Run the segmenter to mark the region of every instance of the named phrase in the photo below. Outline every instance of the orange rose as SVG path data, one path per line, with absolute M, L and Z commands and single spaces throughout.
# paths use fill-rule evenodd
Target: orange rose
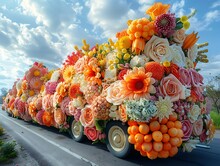
M 155 20 L 157 16 L 167 13 L 170 7 L 170 5 L 168 4 L 163 4 L 160 2 L 158 3 L 153 3 L 155 4 L 151 6 L 146 12 L 146 14 L 149 14 L 152 20 Z
M 167 75 L 169 76 L 163 78 L 160 83 L 159 89 L 160 93 L 164 95 L 165 96 L 169 96 L 172 102 L 177 101 L 180 99 L 184 99 L 186 98 L 184 88 L 180 81 L 172 74 Z
M 66 117 L 66 116 L 60 108 L 58 108 L 58 109 L 54 111 L 54 119 L 57 124 L 60 125 L 64 124 Z
M 94 116 L 93 112 L 90 107 L 86 106 L 85 108 L 81 110 L 80 120 L 81 124 L 85 127 L 93 127 L 95 123 Z

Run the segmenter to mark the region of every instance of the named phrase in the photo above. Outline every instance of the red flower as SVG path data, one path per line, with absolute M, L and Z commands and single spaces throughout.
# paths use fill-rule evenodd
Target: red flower
M 96 130 L 96 127 L 95 126 L 91 128 L 89 127 L 85 127 L 84 129 L 84 133 L 88 138 L 89 140 L 96 141 L 98 138 L 99 140 L 100 131 Z
M 69 88 L 69 97 L 72 99 L 76 98 L 80 95 L 82 95 L 82 92 L 80 90 L 80 84 L 72 84 Z
M 124 69 L 120 71 L 118 75 L 118 80 L 123 80 L 124 79 L 124 75 L 127 73 L 128 69 Z

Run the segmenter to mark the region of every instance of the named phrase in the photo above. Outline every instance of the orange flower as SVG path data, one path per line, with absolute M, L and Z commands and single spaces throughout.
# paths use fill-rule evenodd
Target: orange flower
M 156 79 L 157 80 L 161 80 L 164 75 L 164 67 L 162 65 L 161 66 L 159 62 L 147 62 L 145 68 L 146 72 L 150 72 L 152 73 L 152 77 Z
M 132 52 L 134 52 L 139 55 L 142 50 L 143 52 L 145 45 L 145 40 L 141 38 L 137 38 L 139 39 L 135 39 L 132 44 Z
M 88 63 L 85 67 L 83 73 L 85 77 L 85 79 L 93 84 L 96 84 L 101 85 L 102 82 L 100 78 L 101 78 L 100 68 L 98 66 L 98 62 L 96 58 L 91 58 Z
M 146 12 L 146 14 L 149 14 L 152 20 L 155 20 L 157 16 L 167 13 L 170 7 L 170 5 L 168 4 L 163 4 L 160 2 L 156 3 L 154 3 L 154 5 L 149 8 Z
M 122 122 L 126 122 L 127 120 L 127 115 L 125 105 L 120 105 L 119 108 L 120 119 Z
M 53 124 L 53 119 L 54 121 L 52 114 L 46 111 L 44 111 L 42 118 L 43 124 L 49 127 Z
M 184 41 L 183 44 L 182 49 L 183 47 L 183 50 L 189 49 L 190 48 L 198 41 L 199 37 L 197 37 L 198 32 L 196 33 L 192 32 L 191 34 L 187 35 L 187 36 Z
M 76 98 L 80 95 L 82 95 L 82 92 L 80 90 L 80 84 L 72 84 L 69 88 L 69 97 L 72 99 Z
M 94 116 L 92 109 L 89 107 L 85 107 L 85 108 L 81 110 L 80 120 L 81 124 L 85 127 L 93 127 L 95 123 Z
M 63 82 L 61 82 L 57 85 L 56 90 L 56 91 L 60 96 L 64 97 L 65 95 L 66 97 L 67 91 L 68 86 Z
M 117 33 L 116 36 L 116 38 L 120 39 L 121 37 L 128 36 L 127 31 L 127 29 L 126 29 L 122 30 L 122 31 Z
M 137 99 L 144 98 L 149 99 L 150 97 L 150 93 L 156 93 L 156 89 L 155 88 L 152 84 L 156 83 L 155 82 L 155 79 L 151 77 L 152 75 L 152 73 L 146 73 L 144 68 L 143 67 L 137 68 L 136 67 L 132 70 L 127 72 L 128 73 L 124 76 L 124 80 L 122 80 L 121 85 L 122 83 L 122 88 L 121 93 L 124 94 L 128 94 L 127 98 L 132 99 Z

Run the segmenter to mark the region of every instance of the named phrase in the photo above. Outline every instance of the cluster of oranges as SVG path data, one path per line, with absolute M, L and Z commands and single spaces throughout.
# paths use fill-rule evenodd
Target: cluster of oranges
M 148 40 L 154 35 L 155 31 L 154 22 L 152 21 L 150 21 L 146 18 L 140 18 L 142 19 L 138 19 L 131 21 L 129 24 L 129 28 L 128 26 L 127 32 L 129 36 L 130 40 L 132 40 L 132 41 L 136 39 L 141 38 L 141 37 L 147 40 Z
M 135 150 L 139 151 L 142 156 L 146 156 L 151 159 L 156 159 L 157 157 L 161 158 L 165 158 L 174 156 L 178 151 L 178 147 L 180 147 L 182 143 L 182 138 L 184 135 L 182 129 L 182 124 L 181 122 L 177 120 L 177 114 L 173 113 L 175 114 L 170 115 L 169 118 L 164 118 L 160 123 L 157 119 L 153 119 L 148 123 L 142 122 L 128 121 L 129 126 L 128 129 L 129 136 L 128 139 L 129 143 L 134 144 L 134 146 Z

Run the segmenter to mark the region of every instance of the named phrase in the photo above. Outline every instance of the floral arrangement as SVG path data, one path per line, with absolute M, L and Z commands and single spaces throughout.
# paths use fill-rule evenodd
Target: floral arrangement
M 186 30 L 190 27 L 189 19 L 196 13 L 193 13 L 188 16 L 177 17 L 169 11 L 170 5 L 159 3 L 155 3 L 146 11 L 147 17 L 127 21 L 128 27 L 115 35 L 118 41 L 114 42 L 110 39 L 105 43 L 91 47 L 84 39 L 82 49 L 75 46 L 76 51 L 69 55 L 60 69 L 55 70 L 48 72 L 46 67 L 39 63 L 35 62 L 31 68 L 26 72 L 24 78 L 16 81 L 4 100 L 4 108 L 15 116 L 21 117 L 25 120 L 33 120 L 42 125 L 50 126 L 54 126 L 61 129 L 66 129 L 69 127 L 68 122 L 69 117 L 73 116 L 84 128 L 84 134 L 92 141 L 102 140 L 106 139 L 105 132 L 106 123 L 110 120 L 118 120 L 129 125 L 128 130 L 129 135 L 128 140 L 142 156 L 146 156 L 151 159 L 172 157 L 177 153 L 180 148 L 184 151 L 192 151 L 198 142 L 209 142 L 213 139 L 215 131 L 214 126 L 209 114 L 210 110 L 206 107 L 207 101 L 204 92 L 205 87 L 203 83 L 203 78 L 196 67 L 198 62 L 208 63 L 208 60 L 206 55 L 207 49 L 200 50 L 209 43 L 197 44 L 199 38 L 197 33 L 193 32 L 187 35 Z

